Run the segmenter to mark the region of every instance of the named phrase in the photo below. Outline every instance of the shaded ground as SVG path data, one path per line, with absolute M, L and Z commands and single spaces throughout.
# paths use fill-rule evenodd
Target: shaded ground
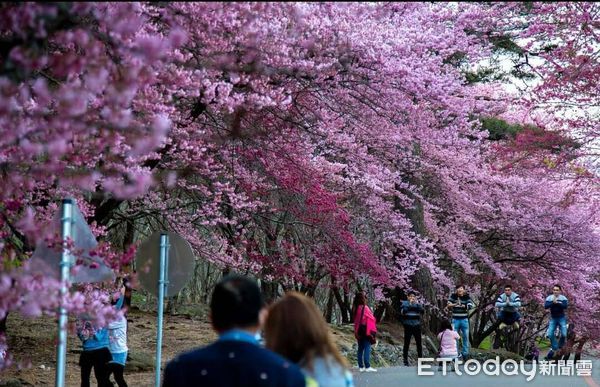
M 34 386 L 45 386 L 54 385 L 55 367 L 56 320 L 46 317 L 30 320 L 23 319 L 16 315 L 10 315 L 8 321 L 8 335 L 10 350 L 15 361 L 26 367 L 19 370 L 14 367 L 0 374 L 0 387 L 4 386 L 9 381 L 20 381 L 17 385 Z M 128 343 L 132 359 L 128 361 L 124 377 L 130 386 L 152 386 L 154 382 L 154 355 L 156 343 L 156 313 L 140 310 L 134 307 L 128 315 L 129 326 Z M 398 382 L 416 382 L 416 367 L 393 367 L 401 364 L 403 329 L 398 324 L 378 324 L 381 340 L 372 352 L 372 363 L 377 368 L 393 366 L 377 375 L 365 374 L 356 375 L 358 385 L 399 385 Z M 179 353 L 204 345 L 215 340 L 216 335 L 212 330 L 206 316 L 206 310 L 197 305 L 192 312 L 173 316 L 165 314 L 163 341 L 163 366 Z M 66 386 L 79 386 L 80 380 L 78 361 L 80 350 L 80 341 L 72 331 L 68 339 Z M 347 357 L 351 366 L 355 366 L 356 352 L 356 345 L 351 324 L 342 327 L 332 326 L 333 336 L 343 355 Z M 494 351 L 474 349 L 476 357 L 486 358 L 498 355 L 502 358 L 515 356 L 504 351 Z M 409 356 L 413 365 L 416 354 L 413 340 Z M 430 378 L 419 377 L 418 383 L 428 383 Z M 424 346 L 425 356 L 431 355 Z M 434 378 L 437 382 L 441 382 L 439 378 Z M 93 386 L 96 380 L 92 377 Z
M 30 320 L 25 320 L 16 315 L 10 315 L 8 321 L 8 333 L 9 349 L 16 361 L 31 367 L 19 370 L 13 368 L 4 372 L 0 377 L 0 382 L 4 383 L 11 379 L 19 379 L 23 385 L 41 386 L 54 384 L 56 361 L 55 349 L 56 335 L 56 327 L 55 320 L 47 317 Z M 134 309 L 128 315 L 129 326 L 128 345 L 134 360 L 128 364 L 125 374 L 126 381 L 132 386 L 151 386 L 154 382 L 153 366 L 156 343 L 156 315 Z M 166 316 L 164 322 L 163 347 L 163 365 L 178 353 L 210 342 L 216 337 L 205 318 L 196 318 L 188 316 Z M 79 386 L 80 380 L 78 361 L 80 348 L 80 342 L 76 335 L 71 333 L 68 338 L 66 386 Z M 130 367 L 137 363 L 139 367 Z M 140 367 L 146 370 L 139 372 Z M 95 382 L 93 375 L 91 380 Z
M 10 315 L 8 321 L 8 339 L 9 349 L 15 361 L 26 368 L 19 370 L 14 367 L 0 374 L 0 387 L 9 381 L 19 380 L 21 385 L 44 386 L 54 385 L 56 361 L 55 347 L 56 339 L 56 319 L 45 317 L 31 320 L 22 318 L 17 315 Z M 130 386 L 152 386 L 154 382 L 154 355 L 156 344 L 156 313 L 141 311 L 134 307 L 130 312 L 128 318 L 128 345 L 133 361 L 129 361 L 125 373 L 125 378 Z M 165 315 L 164 326 L 162 362 L 163 366 L 179 353 L 204 345 L 215 340 L 216 335 L 212 330 L 204 312 L 200 311 L 198 317 L 187 314 L 173 316 Z M 80 341 L 72 331 L 68 338 L 66 380 L 66 386 L 79 386 L 80 380 L 78 361 L 80 350 Z M 354 339 L 351 326 L 333 329 L 334 337 L 338 345 L 352 352 Z M 92 386 L 96 381 L 92 375 Z

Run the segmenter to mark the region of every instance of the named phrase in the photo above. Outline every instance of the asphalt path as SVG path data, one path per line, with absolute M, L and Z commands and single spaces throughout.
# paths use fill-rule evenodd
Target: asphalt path
M 462 375 L 453 372 L 449 372 L 445 375 L 435 367 L 430 369 L 434 374 L 430 376 L 418 375 L 416 366 L 410 367 L 397 367 L 379 368 L 378 372 L 368 373 L 364 372 L 359 373 L 357 368 L 352 370 L 356 387 L 368 386 L 372 387 L 389 386 L 439 386 L 450 387 L 454 386 L 461 387 L 508 387 L 531 386 L 558 387 L 600 387 L 600 360 L 592 360 L 591 376 L 564 376 L 563 372 L 558 376 L 558 370 L 554 370 L 554 376 L 546 375 L 541 375 L 539 365 L 536 374 L 531 380 L 527 382 L 527 375 L 520 373 L 516 375 L 488 375 L 483 372 L 472 376 L 465 373 L 463 367 L 460 368 Z M 532 365 L 526 365 L 526 370 L 531 373 Z

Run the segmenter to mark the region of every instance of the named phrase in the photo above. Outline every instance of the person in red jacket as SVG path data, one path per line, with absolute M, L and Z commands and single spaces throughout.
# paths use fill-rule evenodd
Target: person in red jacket
M 363 292 L 357 292 L 355 296 L 352 309 L 352 313 L 354 320 L 354 330 L 358 345 L 357 359 L 360 372 L 376 372 L 377 370 L 371 367 L 370 360 L 370 355 L 371 345 L 374 341 L 377 330 L 376 325 L 376 320 L 371 310 L 367 305 L 366 298 Z

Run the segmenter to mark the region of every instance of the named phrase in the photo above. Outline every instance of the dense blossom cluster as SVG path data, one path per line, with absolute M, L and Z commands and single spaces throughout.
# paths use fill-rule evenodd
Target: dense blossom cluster
M 572 54 L 570 32 L 542 26 L 555 10 L 568 21 L 580 12 L 597 12 L 597 7 L 573 9 L 568 5 L 543 5 L 530 12 L 531 23 L 523 36 L 533 39 L 532 45 L 551 35 L 563 40 L 540 71 L 551 78 L 526 100 L 506 99 L 500 84 L 468 84 L 455 60 L 459 56 L 476 63 L 491 52 L 485 36 L 471 31 L 510 26 L 514 6 L 470 4 L 449 5 L 417 3 L 375 4 L 293 3 L 96 3 L 50 4 L 25 3 L 0 5 L 0 171 L 3 183 L 0 201 L 3 258 L 6 269 L 26 260 L 25 236 L 35 237 L 40 224 L 56 210 L 53 200 L 69 195 L 77 198 L 98 236 L 108 240 L 129 223 L 146 228 L 168 228 L 183 235 L 202 258 L 232 269 L 251 270 L 263 278 L 312 286 L 350 286 L 360 280 L 379 286 L 413 286 L 411 279 L 420 268 L 428 269 L 440 290 L 463 278 L 487 275 L 496 283 L 510 278 L 528 290 L 530 299 L 540 299 L 553 281 L 565 283 L 584 328 L 594 337 L 600 336 L 592 317 L 598 305 L 598 268 L 588 263 L 598 258 L 598 186 L 584 184 L 561 169 L 498 168 L 498 149 L 481 128 L 480 118 L 507 115 L 515 103 L 524 112 L 541 98 L 598 98 L 592 78 L 573 84 L 564 80 L 595 73 L 590 62 Z M 0 292 L 0 318 L 10 309 L 40 313 L 56 307 L 56 297 L 43 297 L 49 305 L 26 301 L 36 281 L 24 282 L 19 271 L 3 271 Z M 127 244 L 123 255 L 112 252 L 111 266 L 118 269 L 115 258 L 130 261 L 134 250 Z M 593 124 L 581 117 L 571 124 L 590 136 Z M 582 16 L 568 28 L 592 24 L 593 16 Z M 551 141 L 542 136 L 531 141 L 522 136 L 512 145 Z M 552 119 L 546 131 L 564 129 L 562 120 Z M 578 51 L 594 48 L 578 41 Z M 57 286 L 42 281 L 50 294 Z M 514 153 L 526 153 L 528 146 L 512 149 Z

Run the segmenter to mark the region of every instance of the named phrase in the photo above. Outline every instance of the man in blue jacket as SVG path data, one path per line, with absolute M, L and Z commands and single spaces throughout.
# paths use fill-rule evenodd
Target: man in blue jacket
M 259 315 L 263 304 L 260 290 L 255 282 L 245 277 L 233 275 L 224 278 L 217 284 L 213 292 L 210 307 L 211 321 L 213 328 L 219 335 L 219 339 L 209 346 L 181 354 L 169 363 L 165 369 L 163 387 L 204 386 L 261 386 L 306 387 L 306 378 L 297 366 L 280 356 L 260 346 L 257 341 L 256 335 L 260 328 Z
M 494 306 L 499 309 L 498 318 L 501 322 L 499 327 L 501 330 L 511 325 L 518 329 L 520 317 L 519 309 L 521 306 L 521 300 L 519 295 L 513 291 L 511 285 L 506 285 L 504 289 L 504 293 L 500 294 Z
M 565 311 L 568 306 L 568 300 L 562 293 L 562 287 L 558 284 L 553 286 L 553 293 L 546 298 L 544 306 L 545 309 L 550 309 L 550 315 L 551 313 L 547 335 L 551 342 L 552 353 L 554 353 L 564 345 L 567 334 L 567 320 Z M 559 343 L 556 339 L 555 332 L 557 327 L 559 327 L 561 336 Z
M 401 315 L 403 319 L 404 333 L 404 340 L 403 355 L 404 365 L 408 367 L 408 354 L 411 338 L 414 335 L 417 348 L 418 359 L 422 357 L 422 342 L 421 321 L 421 317 L 424 312 L 423 306 L 416 301 L 416 295 L 413 291 L 408 294 L 408 300 L 403 302 L 401 308 Z

